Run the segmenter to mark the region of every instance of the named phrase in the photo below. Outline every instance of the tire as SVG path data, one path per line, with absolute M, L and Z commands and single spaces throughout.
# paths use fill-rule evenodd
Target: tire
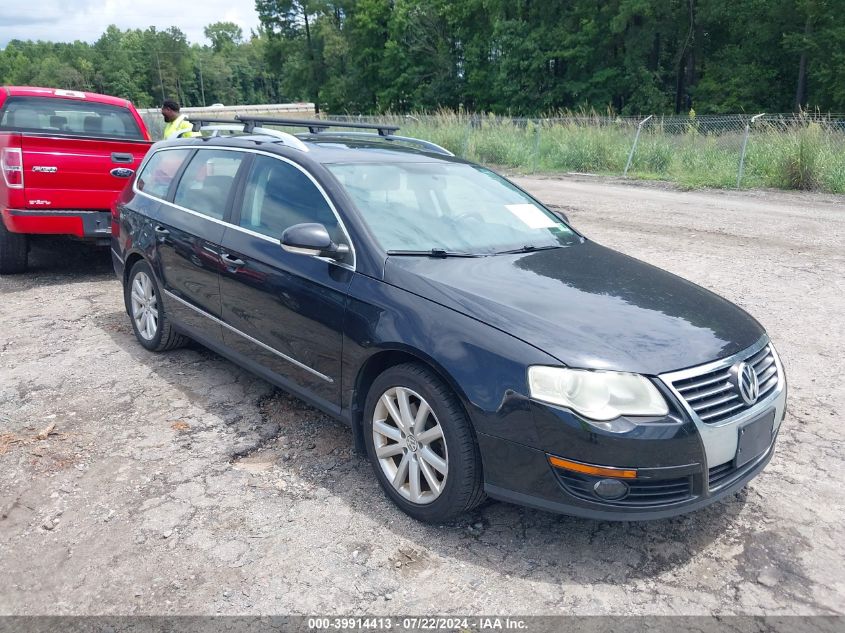
M 184 345 L 187 341 L 186 337 L 174 330 L 167 315 L 160 290 L 152 270 L 147 262 L 140 260 L 132 267 L 124 291 L 126 305 L 132 327 L 138 342 L 148 350 L 158 352 L 175 349 Z
M 29 244 L 28 236 L 24 234 L 13 233 L 8 230 L 0 218 L 0 274 L 14 274 L 26 272 L 28 265 L 28 250 Z
M 366 399 L 363 427 L 368 456 L 377 478 L 388 497 L 405 513 L 418 520 L 430 523 L 444 522 L 473 509 L 484 500 L 480 454 L 470 423 L 457 397 L 433 372 L 420 364 L 408 363 L 389 368 L 373 382 Z M 428 405 L 428 413 L 418 416 L 424 404 Z M 398 425 L 396 416 L 405 421 Z

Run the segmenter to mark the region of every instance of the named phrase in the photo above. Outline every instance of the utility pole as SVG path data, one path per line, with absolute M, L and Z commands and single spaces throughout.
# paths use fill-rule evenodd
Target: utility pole
M 186 101 L 182 90 L 178 75 L 177 74 L 176 81 L 176 89 L 178 102 L 182 105 L 186 105 Z
M 202 61 L 201 57 L 198 57 L 199 70 L 199 74 L 201 91 L 202 104 L 204 108 L 206 106 L 206 102 L 204 90 L 204 85 L 202 67 Z
M 159 77 L 160 81 L 160 85 L 162 98 L 162 102 L 166 99 L 165 94 L 162 75 L 160 62 L 160 58 L 157 49 L 156 52 L 156 57 Z

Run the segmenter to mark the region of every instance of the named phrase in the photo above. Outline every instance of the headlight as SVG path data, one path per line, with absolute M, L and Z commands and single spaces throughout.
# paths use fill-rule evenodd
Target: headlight
M 531 366 L 528 372 L 530 394 L 535 399 L 569 408 L 589 419 L 604 421 L 613 419 L 622 415 L 641 416 L 663 416 L 669 412 L 666 402 L 654 385 L 642 375 L 629 373 L 577 370 L 557 367 Z

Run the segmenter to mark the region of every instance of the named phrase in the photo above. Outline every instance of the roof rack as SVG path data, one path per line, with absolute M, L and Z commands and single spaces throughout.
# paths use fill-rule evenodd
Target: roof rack
M 194 132 L 199 132 L 205 130 L 212 131 L 212 137 L 219 136 L 219 132 L 223 131 L 240 132 L 246 134 L 255 134 L 273 137 L 282 141 L 286 144 L 294 148 L 305 152 L 309 151 L 307 146 L 299 139 L 291 134 L 277 130 L 249 125 L 242 121 L 236 120 L 215 119 L 209 118 L 198 118 L 191 121 Z
M 309 151 L 300 138 L 284 132 L 264 127 L 260 124 L 291 127 L 307 128 L 312 135 L 318 135 L 333 127 L 338 127 L 377 130 L 377 134 L 369 132 L 341 131 L 331 131 L 327 135 L 337 138 L 367 138 L 406 143 L 434 153 L 449 156 L 455 155 L 443 147 L 427 140 L 411 137 L 399 136 L 392 133 L 398 130 L 399 126 L 332 121 L 273 118 L 254 116 L 237 116 L 235 120 L 219 119 L 203 117 L 192 120 L 194 131 L 213 130 L 216 136 L 218 131 L 241 131 L 245 134 L 258 134 L 270 136 L 283 140 L 286 144 L 302 151 Z
M 389 141 L 397 141 L 411 144 L 426 150 L 443 155 L 452 156 L 455 155 L 441 146 L 426 140 L 410 137 L 394 135 L 393 132 L 398 131 L 399 127 L 394 125 L 347 122 L 328 120 L 285 119 L 254 116 L 237 116 L 236 118 L 246 124 L 245 130 L 249 131 L 251 126 L 262 124 L 303 128 L 307 128 L 312 135 L 317 135 L 325 132 L 332 137 L 347 138 L 379 138 Z M 336 127 L 373 130 L 377 130 L 378 134 L 365 132 L 343 131 L 325 131 Z
M 331 127 L 338 127 L 377 130 L 379 135 L 384 137 L 389 136 L 394 132 L 399 130 L 399 127 L 385 124 L 374 124 L 336 121 L 328 120 L 289 119 L 279 118 L 272 118 L 253 116 L 241 116 L 239 115 L 235 118 L 247 124 L 247 132 L 249 125 L 264 124 L 293 127 L 307 127 L 312 134 L 317 134 Z
M 197 118 L 190 118 L 189 121 L 192 124 L 194 132 L 199 132 L 203 127 L 207 127 L 207 124 L 224 124 L 237 125 L 238 121 L 230 119 L 223 119 L 201 117 Z
M 454 154 L 445 148 L 430 141 L 417 138 L 394 135 L 388 135 L 384 136 L 371 133 L 339 131 L 340 132 L 331 132 L 326 135 L 336 138 L 364 138 L 381 139 L 396 142 L 401 142 L 416 146 L 434 153 L 449 156 L 454 156 Z

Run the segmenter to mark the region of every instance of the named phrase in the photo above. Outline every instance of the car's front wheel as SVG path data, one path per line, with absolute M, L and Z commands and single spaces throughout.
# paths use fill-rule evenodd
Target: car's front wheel
M 125 300 L 134 333 L 142 346 L 151 351 L 163 351 L 176 348 L 185 344 L 186 338 L 174 330 L 166 313 L 160 291 L 150 266 L 144 261 L 138 261 L 131 269 L 125 291 Z
M 442 522 L 474 508 L 484 499 L 480 455 L 469 421 L 456 396 L 436 375 L 422 365 L 408 363 L 389 368 L 375 380 L 369 391 L 365 407 L 364 434 L 370 460 L 380 484 L 394 503 L 413 518 L 428 522 Z

